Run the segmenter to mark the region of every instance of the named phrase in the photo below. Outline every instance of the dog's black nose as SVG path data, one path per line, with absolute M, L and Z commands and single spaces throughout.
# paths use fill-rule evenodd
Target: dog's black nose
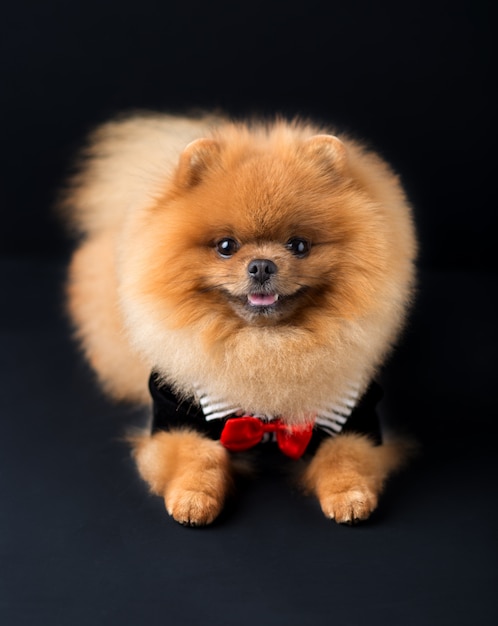
M 272 277 L 271 276 L 277 273 L 278 269 L 275 263 L 268 259 L 254 259 L 249 263 L 248 268 L 248 273 L 250 277 L 262 284 Z

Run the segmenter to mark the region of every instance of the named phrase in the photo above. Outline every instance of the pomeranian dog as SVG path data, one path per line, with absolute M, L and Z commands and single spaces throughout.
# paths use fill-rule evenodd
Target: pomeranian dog
M 154 494 L 164 497 L 168 514 L 184 525 L 209 525 L 221 512 L 232 483 L 238 452 L 259 445 L 278 445 L 290 458 L 302 458 L 300 481 L 305 490 L 317 497 L 325 516 L 343 524 L 366 519 L 375 508 L 387 477 L 404 462 L 403 444 L 382 440 L 369 414 L 378 397 L 373 379 L 400 334 L 413 291 L 416 244 L 411 212 L 398 178 L 379 156 L 351 140 L 305 122 L 236 123 L 210 116 L 193 119 L 151 113 L 112 121 L 93 133 L 78 174 L 74 177 L 64 200 L 66 215 L 81 237 L 69 268 L 68 306 L 80 343 L 104 390 L 115 399 L 148 404 L 154 401 L 153 430 L 134 440 L 134 453 L 139 472 Z

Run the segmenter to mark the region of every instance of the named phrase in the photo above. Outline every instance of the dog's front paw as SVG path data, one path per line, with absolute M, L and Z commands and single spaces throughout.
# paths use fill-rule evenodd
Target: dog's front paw
M 351 524 L 368 518 L 375 509 L 386 478 L 399 462 L 400 455 L 396 448 L 387 446 L 376 446 L 365 437 L 351 433 L 324 441 L 306 468 L 302 477 L 302 483 L 306 491 L 315 495 L 318 499 L 325 516 L 339 523 Z
M 378 499 L 376 494 L 370 490 L 365 486 L 356 486 L 345 491 L 335 492 L 332 491 L 321 493 L 319 499 L 322 510 L 326 517 L 333 519 L 338 523 L 352 524 L 362 520 L 367 519 L 377 506 Z
M 147 482 L 152 492 L 164 498 L 167 511 L 176 521 L 184 525 L 199 526 L 210 524 L 220 514 L 232 483 L 232 472 L 230 460 L 227 450 L 218 443 L 194 432 L 186 431 L 172 431 L 170 432 L 159 432 L 150 437 L 144 437 L 135 441 L 135 456 L 140 474 Z
M 169 490 L 165 498 L 165 503 L 168 513 L 179 523 L 186 526 L 203 526 L 212 523 L 222 510 L 224 502 L 224 498 L 201 491 L 185 489 L 178 487 Z

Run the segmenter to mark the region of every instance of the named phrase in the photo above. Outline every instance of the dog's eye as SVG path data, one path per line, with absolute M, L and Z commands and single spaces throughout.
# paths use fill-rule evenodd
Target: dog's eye
M 301 258 L 306 256 L 310 252 L 311 244 L 307 239 L 296 237 L 289 240 L 286 245 L 287 249 L 289 249 L 293 255 Z
M 238 251 L 239 245 L 237 241 L 232 238 L 224 238 L 216 243 L 216 249 L 219 255 L 224 258 L 229 258 Z

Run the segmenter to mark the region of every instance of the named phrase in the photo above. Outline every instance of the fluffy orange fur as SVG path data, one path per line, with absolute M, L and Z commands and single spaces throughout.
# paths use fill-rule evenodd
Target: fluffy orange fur
M 137 438 L 135 445 L 135 456 L 141 476 L 147 481 L 152 492 L 164 497 L 167 511 L 180 523 L 192 526 L 209 524 L 217 517 L 221 510 L 232 483 L 232 470 L 228 453 L 219 443 L 208 439 L 197 433 L 188 431 L 161 432 L 150 438 Z
M 82 237 L 69 269 L 69 309 L 84 351 L 105 390 L 116 398 L 148 403 L 147 378 L 152 367 L 182 395 L 196 401 L 199 387 L 253 414 L 281 415 L 288 423 L 301 423 L 342 395 L 352 381 L 364 390 L 398 338 L 412 293 L 416 247 L 410 209 L 397 177 L 378 156 L 345 137 L 336 137 L 310 124 L 279 121 L 272 124 L 234 124 L 215 118 L 188 119 L 161 115 L 136 117 L 112 122 L 96 132 L 87 151 L 87 158 L 65 199 L 66 212 Z M 231 481 L 231 460 L 221 445 L 189 431 L 143 437 L 135 447 L 138 469 L 153 491 L 164 496 L 169 513 L 178 521 L 191 524 L 209 524 L 221 510 Z M 363 437 L 341 435 L 324 443 L 304 472 L 303 484 L 318 497 L 326 515 L 342 522 L 366 518 L 375 507 L 385 479 L 401 459 L 392 447 L 375 447 Z M 247 269 L 255 259 L 269 260 L 279 270 L 257 288 L 258 294 L 276 300 L 269 308 L 250 304 L 255 281 Z M 306 242 L 303 255 L 292 248 L 294 241 Z M 219 242 L 228 242 L 232 249 L 224 255 Z

